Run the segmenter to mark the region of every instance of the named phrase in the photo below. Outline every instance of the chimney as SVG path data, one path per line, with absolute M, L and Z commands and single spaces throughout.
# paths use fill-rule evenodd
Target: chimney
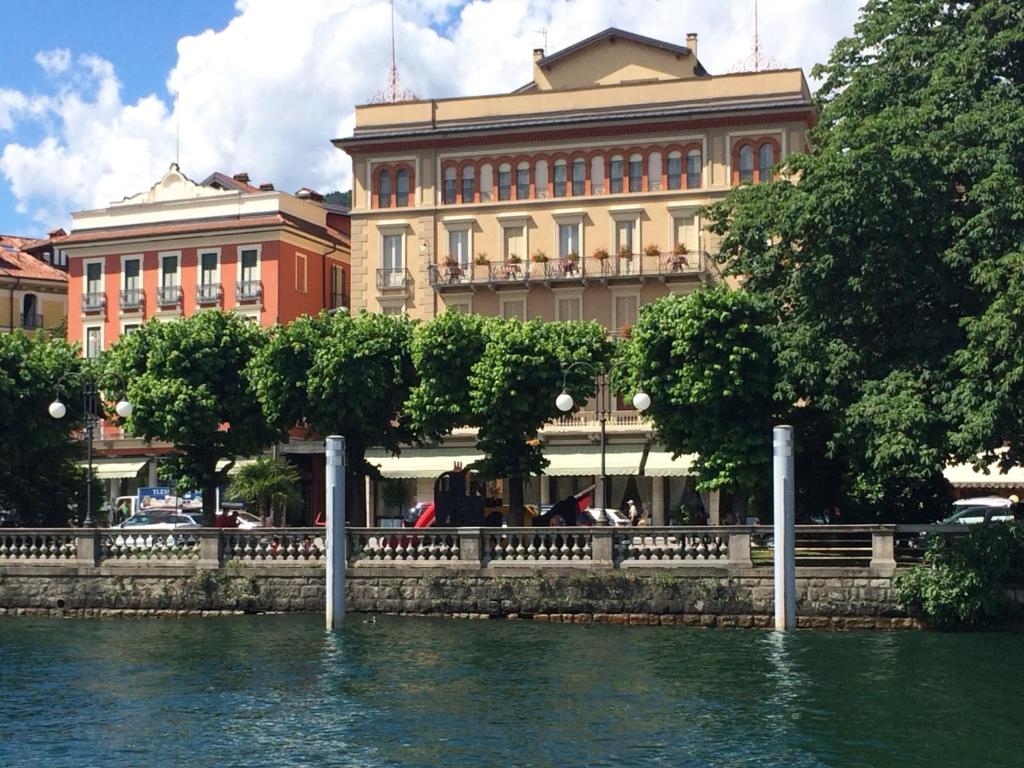
M 245 172 L 233 174 L 233 180 L 243 183 L 249 183 L 250 179 L 249 175 Z
M 66 236 L 66 231 L 62 228 L 58 228 L 49 232 L 48 233 L 48 237 L 52 239 L 54 238 Z
M 686 47 L 690 49 L 694 58 L 697 58 L 697 54 L 698 46 L 697 41 L 698 37 L 697 33 L 687 33 L 686 38 Z
M 274 191 L 275 189 L 273 183 L 261 183 L 258 188 L 262 191 Z

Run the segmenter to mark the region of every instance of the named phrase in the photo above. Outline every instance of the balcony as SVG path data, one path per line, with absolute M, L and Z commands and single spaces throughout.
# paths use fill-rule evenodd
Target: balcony
M 104 292 L 87 292 L 82 294 L 82 312 L 93 312 L 102 311 L 106 305 L 106 298 Z
M 208 283 L 196 285 L 196 302 L 200 305 L 210 305 L 219 303 L 222 296 L 222 289 L 220 283 Z
M 141 289 L 125 289 L 120 291 L 119 306 L 122 311 L 134 311 L 142 309 L 144 301 L 144 291 Z
M 31 313 L 23 313 L 21 316 L 22 324 L 22 328 L 28 330 L 39 329 L 43 327 L 43 315 Z
M 404 290 L 408 288 L 411 283 L 411 278 L 409 272 L 404 268 L 381 268 L 377 270 L 377 276 L 376 285 L 378 290 Z
M 637 254 L 600 258 L 592 256 L 573 259 L 552 259 L 545 262 L 509 261 L 480 264 L 428 265 L 429 285 L 440 291 L 469 286 L 482 286 L 494 288 L 503 285 L 544 285 L 574 283 L 582 284 L 637 281 L 643 283 L 652 278 L 664 282 L 699 279 L 707 273 L 708 253 L 689 253 L 684 255 L 666 254 L 657 255 Z M 380 276 L 378 272 L 378 287 L 380 287 Z
M 236 290 L 235 295 L 236 301 L 240 302 L 259 301 L 262 297 L 262 285 L 260 281 L 256 280 L 245 280 L 236 282 Z
M 182 291 L 180 286 L 162 286 L 157 289 L 157 304 L 162 309 L 172 308 L 180 306 L 182 299 Z

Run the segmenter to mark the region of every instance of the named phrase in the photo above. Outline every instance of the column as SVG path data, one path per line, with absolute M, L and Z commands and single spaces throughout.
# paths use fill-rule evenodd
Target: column
M 666 525 L 665 493 L 665 478 L 660 476 L 651 477 L 652 483 L 652 526 L 662 526 Z
M 542 474 L 538 478 L 540 485 L 540 494 L 539 496 L 541 505 L 545 505 L 550 503 L 550 481 L 548 476 Z
M 158 458 L 154 457 L 151 457 L 148 463 L 148 478 L 147 482 L 149 487 L 156 487 L 158 482 L 157 467 Z

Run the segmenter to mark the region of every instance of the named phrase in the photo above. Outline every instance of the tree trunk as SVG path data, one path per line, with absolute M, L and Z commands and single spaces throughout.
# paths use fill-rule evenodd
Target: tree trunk
M 524 518 L 524 483 L 522 477 L 508 477 L 509 489 L 509 500 L 510 524 L 514 526 L 522 526 Z
M 204 476 L 204 481 L 202 491 L 202 523 L 204 527 L 214 527 L 216 523 L 216 511 L 217 489 L 216 472 L 211 472 Z
M 365 463 L 365 448 L 354 444 L 346 443 L 346 492 L 345 496 L 346 512 L 346 525 L 360 527 L 365 525 L 366 518 L 365 513 L 366 506 L 365 493 L 365 474 L 363 470 Z

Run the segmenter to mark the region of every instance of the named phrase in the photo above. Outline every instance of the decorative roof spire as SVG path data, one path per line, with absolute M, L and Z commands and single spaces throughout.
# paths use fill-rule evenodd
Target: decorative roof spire
M 418 100 L 418 96 L 410 90 L 401 87 L 399 77 L 397 65 L 395 39 L 394 4 L 394 0 L 390 0 L 391 26 L 391 64 L 388 85 L 372 99 L 372 103 L 397 103 L 397 102 Z
M 754 12 L 753 16 L 754 24 L 753 47 L 751 53 L 733 67 L 733 72 L 757 72 L 772 69 L 781 69 L 782 65 L 779 61 L 764 54 L 761 49 L 758 20 L 758 0 L 754 0 Z

